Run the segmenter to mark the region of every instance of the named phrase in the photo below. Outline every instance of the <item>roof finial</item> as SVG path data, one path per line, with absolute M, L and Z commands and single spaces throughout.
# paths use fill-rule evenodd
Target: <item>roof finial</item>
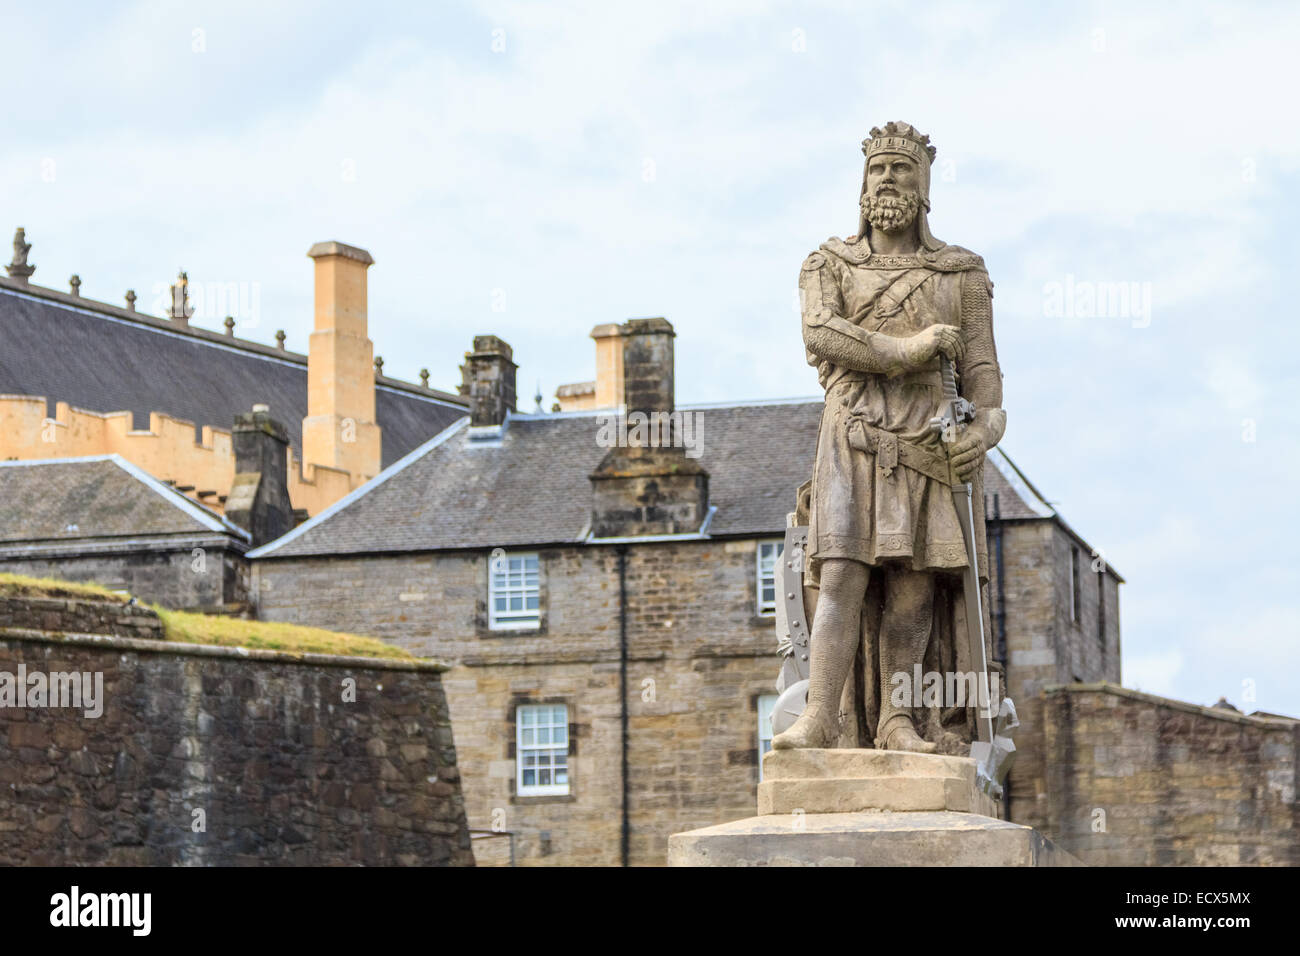
M 78 274 L 74 274 L 69 278 L 71 296 L 80 297 L 80 292 L 81 280 Z
M 195 310 L 188 303 L 188 275 L 183 269 L 179 271 L 177 283 L 171 286 L 171 304 L 168 317 L 179 324 L 187 326 L 190 318 Z
M 537 413 L 542 413 L 544 410 L 542 403 L 543 398 L 540 387 L 540 380 L 537 381 L 535 396 L 534 397 L 536 406 L 535 411 Z
M 285 350 L 285 340 L 286 336 L 284 330 L 276 330 L 275 336 L 278 349 Z
M 227 315 L 223 323 L 226 330 L 226 334 L 229 336 L 233 336 L 236 323 L 232 316 Z
M 430 374 L 428 368 L 422 368 L 419 373 L 422 388 L 429 388 L 428 382 Z
M 132 289 L 128 289 L 125 295 L 125 302 L 126 300 L 128 310 L 133 312 L 136 311 L 136 303 L 137 297 L 135 291 Z
M 25 242 L 25 231 L 23 227 L 18 227 L 15 233 L 13 243 L 14 252 L 12 262 L 5 267 L 10 277 L 26 285 L 29 277 L 33 274 L 36 268 L 34 264 L 28 264 L 27 260 L 32 244 Z
M 374 359 L 374 367 L 377 375 L 382 375 L 384 362 L 383 357 L 377 355 Z

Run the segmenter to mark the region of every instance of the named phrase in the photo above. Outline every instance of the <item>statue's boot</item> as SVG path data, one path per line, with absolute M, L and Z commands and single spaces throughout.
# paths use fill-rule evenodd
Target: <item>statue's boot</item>
M 887 579 L 887 592 L 879 636 L 880 656 L 880 709 L 875 740 L 876 747 L 888 750 L 933 753 L 937 752 L 937 745 L 921 738 L 913 722 L 911 702 L 901 706 L 895 702 L 893 693 L 898 674 L 910 679 L 916 665 L 922 661 L 929 641 L 933 615 L 933 579 L 923 572 L 899 571 Z
M 839 710 L 844 684 L 858 647 L 860 615 L 868 580 L 868 569 L 865 564 L 845 559 L 833 559 L 823 564 L 821 575 L 821 592 L 810 638 L 814 650 L 810 664 L 807 703 L 801 715 L 788 730 L 775 736 L 772 742 L 773 749 L 834 748 L 840 733 Z
M 782 733 L 775 736 L 772 741 L 772 748 L 776 750 L 792 749 L 825 748 L 833 747 L 838 737 L 838 719 L 832 719 L 828 712 L 828 708 L 819 707 L 810 703 L 791 727 Z
M 937 753 L 937 744 L 925 740 L 918 735 L 911 720 L 903 715 L 895 718 L 892 725 L 887 731 L 882 741 L 878 741 L 878 745 L 886 750 L 915 752 L 920 753 Z

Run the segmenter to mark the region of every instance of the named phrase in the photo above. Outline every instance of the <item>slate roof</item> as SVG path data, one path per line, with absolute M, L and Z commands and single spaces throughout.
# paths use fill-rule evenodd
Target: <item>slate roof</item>
M 150 412 L 161 412 L 177 418 L 229 431 L 237 413 L 247 412 L 255 402 L 269 405 L 272 416 L 285 425 L 301 462 L 301 422 L 307 412 L 307 357 L 202 329 L 178 330 L 167 321 L 37 287 L 22 290 L 0 278 L 0 393 L 46 397 L 50 417 L 58 402 L 101 413 L 131 410 L 136 429 L 148 429 Z M 376 386 L 376 419 L 382 430 L 382 465 L 391 465 L 466 413 L 461 399 L 381 377 Z
M 114 454 L 81 458 L 0 462 L 0 549 L 22 543 L 70 541 L 167 535 L 224 534 L 247 542 L 248 533 Z
M 1059 517 L 1055 509 L 1028 480 L 1001 447 L 996 447 L 989 453 L 987 461 L 995 467 L 985 469 L 984 490 L 986 518 L 999 518 L 1005 520 L 1015 520 Z
M 600 421 L 596 412 L 512 415 L 499 443 L 474 441 L 465 419 L 398 464 L 287 535 L 250 554 L 271 557 L 512 547 L 582 541 L 588 535 L 591 503 L 590 475 L 607 451 L 595 443 Z M 710 474 L 710 505 L 716 509 L 706 529 L 711 537 L 781 534 L 795 503 L 796 488 L 809 478 L 823 401 L 807 399 L 721 406 L 682 406 L 702 415 L 703 453 L 699 461 Z M 988 483 L 998 491 L 1001 513 L 1039 516 L 1021 498 L 1010 480 L 999 474 Z M 1006 466 L 1003 456 L 990 458 L 999 469 Z

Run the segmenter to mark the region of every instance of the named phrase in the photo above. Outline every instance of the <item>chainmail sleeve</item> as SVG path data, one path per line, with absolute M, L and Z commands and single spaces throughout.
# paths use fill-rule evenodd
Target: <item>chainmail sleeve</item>
M 975 403 L 977 409 L 975 423 L 984 431 L 989 449 L 998 443 L 1005 430 L 1006 417 L 1002 407 L 1002 374 L 998 363 L 992 325 L 992 285 L 986 272 L 980 269 L 971 269 L 962 273 L 961 326 L 966 349 L 963 359 L 958 364 L 962 396 Z
M 800 286 L 803 336 L 809 364 L 817 366 L 824 380 L 827 364 L 841 368 L 872 373 L 896 374 L 906 369 L 903 354 L 903 340 L 861 328 L 844 318 L 845 308 L 838 277 L 831 259 L 823 252 L 814 252 L 805 260 L 800 275 Z

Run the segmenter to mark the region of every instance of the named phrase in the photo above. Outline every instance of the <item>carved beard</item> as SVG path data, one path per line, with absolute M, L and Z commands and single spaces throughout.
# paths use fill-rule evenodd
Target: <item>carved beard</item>
M 861 197 L 860 207 L 865 217 L 872 228 L 888 232 L 900 231 L 911 225 L 917 214 L 920 204 L 917 194 L 913 192 L 899 196 L 872 197 L 865 194 Z

